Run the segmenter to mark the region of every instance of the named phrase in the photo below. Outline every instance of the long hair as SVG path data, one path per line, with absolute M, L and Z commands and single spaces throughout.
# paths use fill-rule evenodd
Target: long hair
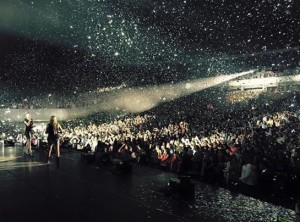
M 30 113 L 26 113 L 26 119 L 29 119 L 27 120 L 31 119 L 31 114 Z
M 53 114 L 50 118 L 50 124 L 53 125 L 54 130 L 57 130 L 58 128 L 58 124 L 57 117 L 54 115 Z

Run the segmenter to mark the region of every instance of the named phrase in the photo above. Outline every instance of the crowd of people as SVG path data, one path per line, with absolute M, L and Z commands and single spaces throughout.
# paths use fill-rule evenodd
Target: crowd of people
M 261 193 L 261 197 L 276 198 L 281 201 L 287 198 L 291 201 L 296 197 L 300 168 L 300 129 L 299 94 L 293 92 L 285 97 L 272 100 L 268 97 L 256 98 L 251 100 L 243 107 L 226 106 L 226 108 L 215 106 L 206 106 L 202 103 L 193 102 L 188 106 L 178 103 L 174 109 L 163 105 L 149 112 L 135 115 L 128 115 L 106 121 L 98 119 L 96 114 L 91 119 L 85 118 L 62 122 L 60 144 L 62 149 L 67 147 L 82 152 L 82 157 L 89 156 L 98 167 L 120 161 L 131 164 L 143 164 L 157 167 L 162 170 L 174 172 L 179 175 L 189 175 L 204 181 L 233 189 L 237 189 L 250 195 Z M 47 135 L 45 130 L 33 133 L 32 138 L 35 147 L 47 142 Z M 26 142 L 26 138 L 19 133 L 19 142 Z M 52 153 L 49 152 L 48 161 Z
M 230 188 L 237 188 L 250 195 L 259 194 L 273 198 L 295 198 L 300 169 L 300 114 L 296 107 L 291 111 L 290 103 L 297 103 L 297 97 L 290 97 L 291 101 L 283 100 L 260 104 L 249 104 L 248 108 L 227 110 L 217 109 L 198 109 L 194 113 L 190 110 L 176 117 L 169 114 L 169 118 L 153 114 L 144 114 L 133 116 L 129 116 L 98 124 L 94 122 L 82 122 L 78 124 L 71 122 L 65 123 L 63 136 L 68 143 L 78 150 L 94 157 L 94 161 L 98 167 L 119 160 L 124 162 L 146 164 L 152 166 L 156 166 L 163 170 L 171 171 L 179 175 L 192 175 L 204 181 Z

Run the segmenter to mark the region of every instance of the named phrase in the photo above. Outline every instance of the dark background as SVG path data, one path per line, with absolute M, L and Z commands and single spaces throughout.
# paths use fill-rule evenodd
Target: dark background
M 167 83 L 227 73 L 280 66 L 286 69 L 299 66 L 300 34 L 300 4 L 298 0 L 258 1 L 242 1 L 184 0 L 158 1 L 144 0 L 76 1 L 59 0 L 47 1 L 6 1 L 2 0 L 0 4 L 1 8 L 0 25 L 0 84 L 2 93 L 21 95 L 27 95 L 47 93 L 70 93 L 75 90 L 83 92 L 104 86 L 114 86 L 124 83 L 131 86 Z

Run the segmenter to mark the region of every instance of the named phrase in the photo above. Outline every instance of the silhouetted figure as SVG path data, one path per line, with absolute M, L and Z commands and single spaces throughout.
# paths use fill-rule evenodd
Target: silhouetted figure
M 60 151 L 60 135 L 58 134 L 62 133 L 62 129 L 60 124 L 57 121 L 57 119 L 55 115 L 51 116 L 50 121 L 47 125 L 46 130 L 46 134 L 48 134 L 48 142 L 49 150 L 47 158 L 47 163 L 50 164 L 50 161 L 52 149 L 54 146 L 56 149 L 56 153 L 57 165 L 59 165 Z
M 27 154 L 32 155 L 32 151 L 31 142 L 33 132 L 32 131 L 34 126 L 33 124 L 33 120 L 30 113 L 27 113 L 26 116 L 25 120 L 24 118 L 25 130 L 26 142 L 25 147 L 25 151 L 24 149 L 25 154 Z

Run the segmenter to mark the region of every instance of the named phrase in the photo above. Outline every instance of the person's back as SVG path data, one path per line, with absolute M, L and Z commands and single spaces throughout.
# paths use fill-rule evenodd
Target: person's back
M 203 152 L 200 148 L 196 150 L 196 153 L 195 151 L 192 161 L 193 159 L 194 169 L 197 170 L 201 170 L 202 166 L 203 156 Z
M 51 141 L 55 140 L 55 136 L 54 129 L 53 125 L 49 123 L 46 128 L 46 134 L 48 134 L 48 140 L 53 140 Z
M 242 171 L 240 179 L 243 183 L 248 185 L 253 186 L 257 185 L 257 177 L 256 168 L 253 164 L 249 163 L 247 164 L 246 164 L 242 167 Z
M 24 120 L 24 122 L 28 123 L 26 124 L 28 125 L 25 124 L 25 135 L 27 133 L 31 133 L 33 128 L 33 120 L 31 118 L 27 118 L 27 116 Z
M 57 121 L 57 119 L 55 115 L 51 116 L 50 121 L 47 125 L 45 134 L 48 134 L 48 142 L 49 150 L 47 158 L 47 163 L 50 164 L 50 159 L 53 146 L 54 148 L 55 146 L 56 152 L 57 166 L 59 166 L 60 150 L 60 137 L 59 133 L 62 133 L 62 129 L 60 125 Z

